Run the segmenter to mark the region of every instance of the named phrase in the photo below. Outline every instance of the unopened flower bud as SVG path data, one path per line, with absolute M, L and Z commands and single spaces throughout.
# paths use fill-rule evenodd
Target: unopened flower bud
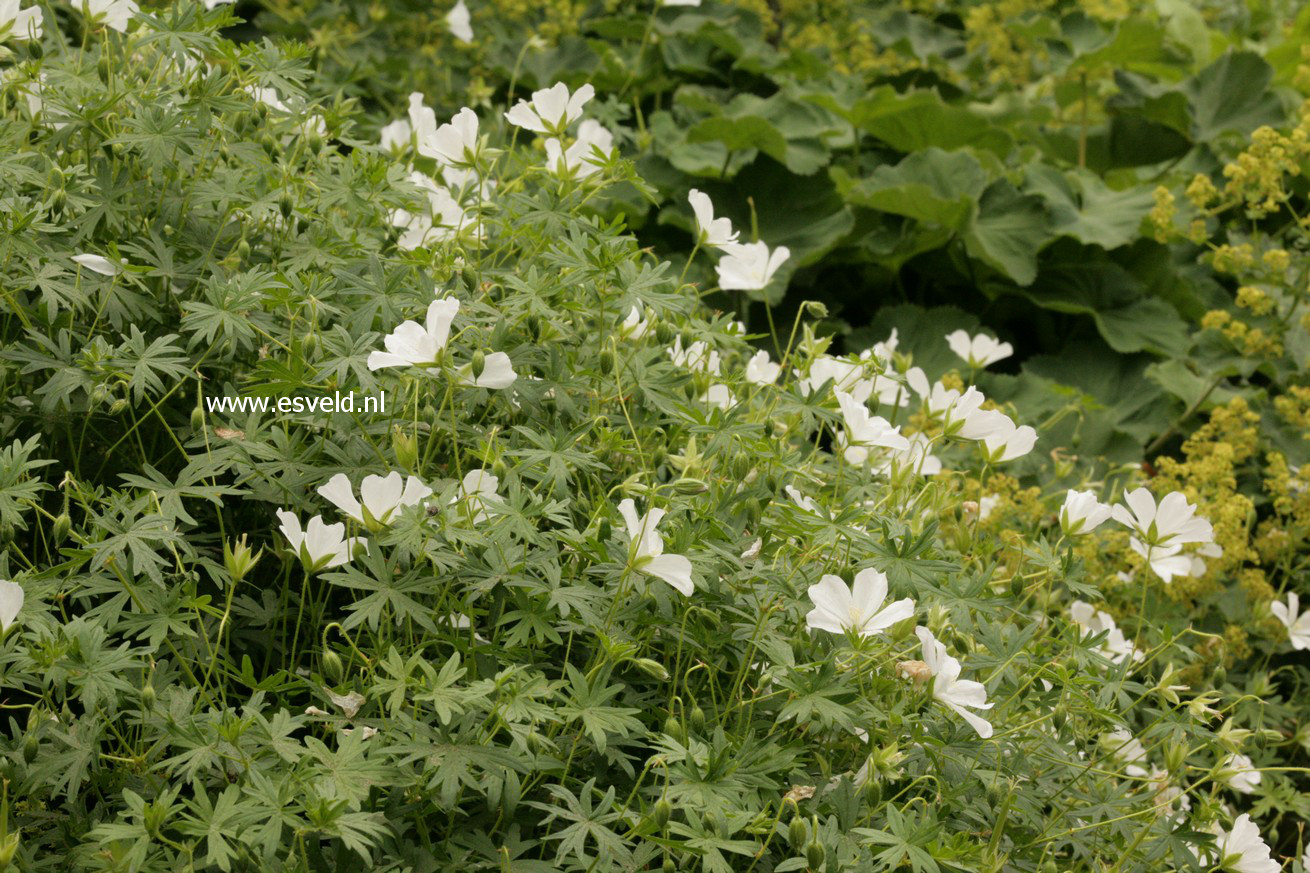
M 485 355 L 480 349 L 473 353 L 471 361 L 471 371 L 474 379 L 480 378 L 485 369 Z
M 392 447 L 398 462 L 400 466 L 410 471 L 417 470 L 419 452 L 416 438 L 397 425 L 392 431 Z
M 342 662 L 336 652 L 329 648 L 325 648 L 321 658 L 321 663 L 324 675 L 332 685 L 337 685 L 342 681 L 344 674 L 344 670 Z
M 808 831 L 805 820 L 798 814 L 791 821 L 789 827 L 788 838 L 790 843 L 794 848 L 798 848 L 804 844 L 808 836 Z
M 66 539 L 71 531 L 71 519 L 67 511 L 63 511 L 54 521 L 52 532 L 53 539 L 56 545 L 62 544 Z
M 652 814 L 652 820 L 658 829 L 663 830 L 667 825 L 671 817 L 672 809 L 670 802 L 666 797 L 661 797 L 654 806 Z

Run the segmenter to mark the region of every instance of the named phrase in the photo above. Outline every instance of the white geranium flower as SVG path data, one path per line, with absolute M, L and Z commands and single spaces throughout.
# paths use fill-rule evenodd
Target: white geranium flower
M 1195 516 L 1195 506 L 1189 503 L 1182 492 L 1171 492 L 1157 504 L 1150 491 L 1143 487 L 1127 493 L 1124 497 L 1125 505 L 1116 505 L 1112 511 L 1113 519 L 1133 530 L 1141 540 L 1152 546 L 1169 546 L 1187 543 L 1208 543 L 1213 541 L 1213 530 L 1209 520 Z
M 1127 493 L 1124 498 L 1126 505 L 1116 505 L 1112 511 L 1112 518 L 1132 530 L 1134 535 L 1130 537 L 1130 547 L 1147 561 L 1152 570 L 1167 584 L 1176 575 L 1190 575 L 1194 568 L 1192 555 L 1181 554 L 1183 544 L 1194 543 L 1208 544 L 1213 542 L 1213 530 L 1209 521 L 1202 517 L 1195 516 L 1195 507 L 1187 501 L 1184 493 L 1175 491 L 1164 497 L 1158 505 L 1149 490 L 1143 487 Z
M 384 126 L 379 133 L 379 146 L 382 150 L 394 153 L 402 152 L 410 146 L 413 131 L 410 122 L 404 119 L 398 119 Z
M 517 379 L 510 357 L 505 352 L 494 352 L 483 356 L 483 371 L 474 376 L 472 364 L 465 364 L 459 367 L 456 374 L 459 384 L 490 389 L 504 389 L 512 385 Z
M 471 524 L 480 524 L 489 517 L 486 509 L 488 504 L 498 504 L 502 501 L 498 494 L 499 478 L 488 471 L 479 469 L 471 471 L 464 476 L 457 493 L 451 502 L 464 502 L 470 515 Z
M 297 516 L 291 512 L 279 509 L 275 512 L 282 523 L 279 528 L 307 571 L 312 572 L 336 567 L 349 562 L 356 545 L 362 545 L 367 552 L 367 544 L 362 538 L 344 537 L 345 525 L 339 522 L 331 525 L 325 524 L 321 516 L 314 516 L 303 530 Z
M 634 501 L 629 498 L 619 502 L 618 509 L 624 520 L 632 546 L 632 565 L 634 569 L 665 581 L 685 596 L 691 596 L 694 592 L 694 583 L 692 577 L 692 565 L 687 557 L 680 555 L 665 555 L 663 539 L 656 529 L 666 512 L 662 509 L 651 509 L 644 515 L 639 517 L 636 512 Z
M 84 268 L 93 272 L 110 277 L 115 276 L 122 272 L 123 268 L 122 264 L 108 259 L 100 255 L 85 253 L 73 256 L 72 260 Z
M 718 352 L 709 348 L 708 344 L 703 341 L 695 341 L 684 350 L 681 343 L 681 335 L 674 338 L 674 346 L 667 350 L 674 365 L 686 367 L 694 371 L 716 376 L 720 374 L 720 358 Z
M 647 335 L 651 328 L 648 320 L 644 318 L 639 304 L 634 304 L 628 315 L 619 327 L 619 333 L 623 338 L 633 340 L 641 339 Z
M 812 499 L 805 495 L 792 485 L 789 484 L 785 486 L 785 491 L 796 506 L 804 511 L 815 514 L 821 514 L 819 509 Z
M 661 0 L 661 5 L 675 7 L 700 7 L 702 0 Z
M 1304 650 L 1310 648 L 1310 609 L 1303 613 L 1299 612 L 1299 596 L 1294 592 L 1288 592 L 1286 604 L 1276 601 L 1270 604 L 1271 613 L 1288 629 L 1290 643 L 1295 650 Z
M 1138 661 L 1144 656 L 1138 652 L 1132 642 L 1127 640 L 1115 621 L 1107 612 L 1095 609 L 1092 605 L 1080 600 L 1076 600 L 1069 606 L 1069 614 L 1072 620 L 1080 626 L 1082 637 L 1093 636 L 1104 632 L 1107 636 L 1100 650 L 1115 664 L 1122 663 L 1127 657 Z
M 712 384 L 701 398 L 701 402 L 726 410 L 735 405 L 736 399 L 728 387 L 722 384 Z
M 1231 831 L 1220 833 L 1218 844 L 1221 867 L 1235 873 L 1278 873 L 1283 867 L 1271 856 L 1269 847 L 1263 840 L 1256 825 L 1251 821 L 1248 814 L 1244 813 L 1234 821 Z
M 905 598 L 884 606 L 888 591 L 888 581 L 886 575 L 871 567 L 856 573 L 851 588 L 837 575 L 824 575 L 817 584 L 809 586 L 808 595 L 815 607 L 806 616 L 807 627 L 812 630 L 821 630 L 836 634 L 854 633 L 864 637 L 880 634 L 897 623 L 914 615 L 915 603 L 911 598 Z
M 460 303 L 456 298 L 444 298 L 433 301 L 428 307 L 425 326 L 408 319 L 383 339 L 386 352 L 371 352 L 367 362 L 370 370 L 399 366 L 429 366 L 435 364 L 441 352 L 447 344 L 452 323 L 459 309 Z
M 24 9 L 19 9 L 19 0 L 0 0 L 0 40 L 7 38 L 18 40 L 39 39 L 42 34 L 43 19 L 40 8 L 35 6 Z
M 521 100 L 504 115 L 508 121 L 519 127 L 539 133 L 560 136 L 569 124 L 581 117 L 583 106 L 594 97 L 594 88 L 588 83 L 571 94 L 565 83 L 556 83 L 553 87 L 532 92 L 531 100 Z
M 745 378 L 752 384 L 761 385 L 774 384 L 781 372 L 780 364 L 772 362 L 769 353 L 765 350 L 760 350 L 748 361 L 745 371 Z
M 838 443 L 847 462 L 857 466 L 869 459 L 870 449 L 879 447 L 906 452 L 910 447 L 909 441 L 901 435 L 899 427 L 895 427 L 880 416 L 871 416 L 865 404 L 839 390 L 836 394 L 846 428 L 838 437 Z
M 391 223 L 405 231 L 397 242 L 397 247 L 408 251 L 453 238 L 469 227 L 477 230 L 477 219 L 469 214 L 449 190 L 423 173 L 413 172 L 408 179 L 426 193 L 428 208 L 425 213 L 416 215 L 403 209 L 392 210 Z
M 0 634 L 8 631 L 15 621 L 23 605 L 25 597 L 24 589 L 17 583 L 6 580 L 0 580 Z
M 359 489 L 360 499 L 356 500 L 349 478 L 343 473 L 335 474 L 325 485 L 318 487 L 318 493 L 336 506 L 349 517 L 373 530 L 379 529 L 393 521 L 397 509 L 403 506 L 413 506 L 432 494 L 432 489 L 413 476 L 405 478 L 398 472 L 394 471 L 386 476 L 370 475 L 363 478 Z
M 873 392 L 873 380 L 865 378 L 865 367 L 863 363 L 826 355 L 822 355 L 811 361 L 808 376 L 802 377 L 800 371 L 794 371 L 798 379 L 798 385 L 802 393 L 807 396 L 829 381 L 833 391 L 846 393 L 861 403 L 866 402 Z
M 471 16 L 468 8 L 463 0 L 458 0 L 455 6 L 447 13 L 445 20 L 450 33 L 463 43 L 469 43 L 473 41 L 474 35 L 471 25 Z
M 575 142 L 565 150 L 558 139 L 552 138 L 545 141 L 546 167 L 563 178 L 586 178 L 599 171 L 603 164 L 595 154 L 595 148 L 608 157 L 613 148 L 613 134 L 596 121 L 588 119 L 581 122 Z
M 992 724 L 972 712 L 968 712 L 966 708 L 985 710 L 991 709 L 994 704 L 987 702 L 985 685 L 977 681 L 959 679 L 962 668 L 959 660 L 948 655 L 943 644 L 939 642 L 928 628 L 920 626 L 915 631 L 920 640 L 923 659 L 933 676 L 933 697 L 959 715 L 984 739 L 991 737 L 993 733 Z
M 700 245 L 717 248 L 737 243 L 739 233 L 732 228 L 731 222 L 727 217 L 715 218 L 713 205 L 708 195 L 694 188 L 689 193 L 688 198 L 693 210 Z
M 874 471 L 883 475 L 891 475 L 895 468 L 913 470 L 917 475 L 932 476 L 941 473 L 943 468 L 941 460 L 930 453 L 931 440 L 922 433 L 915 433 L 908 437 L 908 448 L 901 450 L 892 449 L 887 459 L 874 465 Z M 983 498 L 985 503 L 988 498 Z
M 790 251 L 786 246 L 780 246 L 771 252 L 764 242 L 746 244 L 736 243 L 724 245 L 725 255 L 716 266 L 720 289 L 725 290 L 762 290 L 768 285 L 781 265 L 790 257 Z
M 984 410 L 978 409 L 969 413 L 955 435 L 961 438 L 981 441 L 989 463 L 1002 463 L 1028 454 L 1035 444 L 1037 437 L 1036 430 L 1029 426 L 1016 426 L 1011 418 L 998 410 Z
M 413 129 L 417 135 L 417 149 L 420 155 L 432 158 L 443 164 L 465 167 L 472 166 L 475 162 L 478 145 L 478 117 L 469 107 L 463 107 L 448 123 L 437 126 L 434 111 L 423 104 L 423 96 L 415 91 L 410 96 L 410 118 Z
M 1149 773 L 1142 765 L 1147 763 L 1147 753 L 1140 741 L 1124 728 L 1119 728 L 1101 735 L 1100 740 L 1111 760 L 1124 765 L 1126 774 L 1133 777 L 1146 777 Z
M 103 24 L 119 32 L 126 32 L 131 19 L 139 10 L 138 4 L 132 0 L 83 0 L 83 9 L 88 18 L 94 22 Z
M 983 414 L 991 412 L 980 408 L 986 398 L 975 386 L 969 386 L 965 391 L 949 398 L 949 402 L 942 411 L 944 436 L 977 440 L 992 434 L 996 425 L 995 417 Z
M 946 340 L 954 353 L 974 368 L 983 368 L 991 364 L 1011 356 L 1014 352 L 1011 344 L 998 341 L 984 333 L 971 337 L 965 330 L 957 330 L 946 336 Z
M 894 327 L 887 339 L 876 343 L 860 355 L 862 360 L 874 358 L 885 364 L 891 360 L 899 343 L 898 330 Z
M 1090 533 L 1111 516 L 1112 509 L 1109 505 L 1100 503 L 1094 491 L 1077 491 L 1070 488 L 1060 511 L 1061 527 L 1066 536 L 1084 535 Z
M 1235 791 L 1244 794 L 1249 794 L 1253 793 L 1262 780 L 1262 773 L 1255 768 L 1250 757 L 1240 754 L 1232 754 L 1223 763 L 1215 777 Z

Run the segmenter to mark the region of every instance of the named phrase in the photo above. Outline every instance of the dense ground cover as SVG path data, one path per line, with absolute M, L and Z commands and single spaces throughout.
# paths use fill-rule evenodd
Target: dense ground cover
M 160 5 L 1 5 L 0 254 L 0 628 L 0 862 L 31 870 L 1088 870 L 1304 870 L 1310 621 L 1300 610 L 1310 506 L 1306 479 L 1305 266 L 1301 47 L 1310 16 L 1289 7 L 1165 4 L 1131 17 L 1112 3 L 723 4 L 655 7 L 610 3 Z

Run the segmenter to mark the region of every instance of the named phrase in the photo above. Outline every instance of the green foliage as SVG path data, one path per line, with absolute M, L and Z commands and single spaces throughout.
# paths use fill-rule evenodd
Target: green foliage
M 1239 232 L 1224 210 L 1254 200 L 1255 181 L 1205 220 L 1259 249 L 1230 272 L 1276 288 L 1241 297 L 1250 327 L 1219 323 L 1188 242 L 1140 235 L 1158 177 L 1208 166 L 1284 105 L 1292 56 L 1230 49 L 1227 37 L 1274 40 L 1271 20 L 1226 21 L 1169 4 L 1118 23 L 1067 9 L 1022 10 L 1006 23 L 992 4 L 960 4 L 953 13 L 845 3 L 808 29 L 805 3 L 758 9 L 709 1 L 701 8 L 503 4 L 474 9 L 475 44 L 453 45 L 443 19 L 418 4 L 272 3 L 248 26 L 228 7 L 185 2 L 140 12 L 123 31 L 70 6 L 43 6 L 41 41 L 9 40 L 0 95 L 0 297 L 0 658 L 7 716 L 0 730 L 0 849 L 19 870 L 757 870 L 1191 870 L 1233 863 L 1216 844 L 1249 813 L 1279 859 L 1298 852 L 1305 783 L 1305 669 L 1267 609 L 1301 572 L 1310 512 L 1299 475 L 1262 451 L 1306 432 L 1293 265 L 1263 254 L 1300 232 L 1276 219 Z M 1092 536 L 1061 532 L 1066 488 L 1092 487 L 1109 503 L 1134 486 L 1142 447 L 1192 427 L 1201 411 L 1213 412 L 1157 479 L 1200 505 L 1225 553 L 1167 583 L 1112 521 Z M 561 173 L 541 140 L 503 118 L 515 99 L 559 79 L 598 88 L 584 114 L 615 134 L 617 148 Z M 793 250 L 771 283 L 725 293 L 686 202 L 691 187 L 704 191 L 744 236 Z M 443 122 L 467 101 L 481 124 L 467 167 L 372 143 L 416 88 Z M 1037 450 L 993 463 L 921 392 L 917 378 L 986 391 L 988 410 L 1037 426 Z M 822 587 L 881 577 L 902 617 L 865 634 L 838 610 L 842 633 L 821 627 Z M 983 323 L 1024 331 L 1023 366 L 1007 373 L 964 364 L 944 335 Z M 391 476 L 423 491 L 379 510 L 378 480 Z M 416 333 L 437 345 L 403 366 L 373 356 L 414 349 Z M 980 38 L 1005 26 L 1030 58 Z M 1075 602 L 1113 610 L 1090 626 Z

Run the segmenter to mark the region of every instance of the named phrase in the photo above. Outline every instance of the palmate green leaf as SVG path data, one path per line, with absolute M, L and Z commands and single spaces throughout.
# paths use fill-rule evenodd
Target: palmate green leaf
M 217 866 L 222 871 L 232 870 L 232 861 L 238 857 L 238 849 L 234 844 L 238 835 L 234 824 L 242 815 L 240 786 L 230 784 L 219 794 L 216 801 L 212 800 L 203 785 L 194 785 L 194 795 L 186 811 L 176 825 L 178 830 L 188 835 L 203 839 L 205 864 Z
M 1024 190 L 1042 196 L 1049 207 L 1053 234 L 1070 236 L 1084 243 L 1110 249 L 1129 244 L 1138 239 L 1141 222 L 1153 206 L 1153 196 L 1146 186 L 1117 191 L 1110 189 L 1100 178 L 1085 170 L 1077 169 L 1063 173 L 1049 165 L 1035 164 L 1026 171 Z
M 160 554 L 161 549 L 190 551 L 185 540 L 168 519 L 156 513 L 141 515 L 137 511 L 128 509 L 116 514 L 104 514 L 97 517 L 96 524 L 99 532 L 106 535 L 103 539 L 86 544 L 84 550 L 92 556 L 90 568 L 92 572 L 108 568 L 129 578 L 143 574 L 159 585 L 163 585 L 162 569 L 171 562 L 171 553 L 168 558 Z
M 0 523 L 10 524 L 21 530 L 28 529 L 24 516 L 27 512 L 29 503 L 36 500 L 41 492 L 49 489 L 50 485 L 36 477 L 40 468 L 52 464 L 53 460 L 32 457 L 40 445 L 41 437 L 34 435 L 25 441 L 17 440 L 0 450 Z
M 563 785 L 551 785 L 547 788 L 557 804 L 530 803 L 547 813 L 546 820 L 568 822 L 567 826 L 546 838 L 559 841 L 555 861 L 560 864 L 567 856 L 574 856 L 581 864 L 593 867 L 600 861 L 601 869 L 628 868 L 632 862 L 632 854 L 625 842 L 609 825 L 620 821 L 620 813 L 615 808 L 616 791 L 612 785 L 603 794 L 595 785 L 596 780 L 592 778 L 582 785 L 577 796 Z M 588 852 L 588 844 L 595 844 L 595 856 Z
M 1037 254 L 1051 238 L 1050 220 L 1045 201 L 1041 198 L 1020 193 L 1008 181 L 1000 180 L 989 186 L 978 202 L 978 209 L 963 236 L 968 253 L 998 270 L 1021 286 L 1031 285 L 1037 277 Z
M 894 166 L 881 166 L 866 178 L 856 180 L 834 169 L 833 176 L 838 190 L 849 203 L 909 217 L 921 222 L 961 232 L 967 227 L 977 208 L 977 201 L 987 186 L 988 175 L 978 160 L 967 151 L 950 152 L 933 147 L 909 155 Z
M 604 753 L 610 734 L 626 737 L 642 730 L 642 723 L 634 716 L 640 711 L 630 707 L 613 706 L 608 703 L 623 691 L 623 686 L 616 684 L 608 684 L 609 677 L 608 672 L 603 670 L 591 681 L 580 671 L 571 664 L 564 664 L 569 683 L 565 688 L 566 696 L 559 709 L 560 715 L 569 721 L 581 721 L 583 730 L 592 740 L 600 752 Z
M 366 557 L 346 565 L 337 572 L 324 574 L 324 579 L 333 585 L 352 590 L 370 592 L 365 598 L 351 602 L 346 608 L 352 614 L 343 621 L 343 626 L 350 628 L 364 624 L 372 630 L 378 629 L 384 617 L 398 627 L 409 621 L 430 632 L 436 632 L 437 628 L 431 618 L 432 607 L 415 598 L 437 593 L 436 580 L 419 568 L 412 568 L 401 572 L 394 558 L 388 558 L 382 550 L 374 547 Z
M 395 777 L 395 767 L 381 755 L 369 753 L 372 748 L 358 729 L 350 734 L 337 734 L 335 752 L 316 737 L 308 736 L 304 739 L 307 755 L 303 762 L 307 772 L 321 794 L 345 800 L 352 809 L 358 809 L 374 787 L 386 784 Z
M 836 94 L 821 92 L 808 96 L 812 101 L 836 113 L 853 125 L 881 140 L 897 151 L 912 153 L 934 148 L 950 151 L 965 147 L 989 151 L 1001 156 L 1008 153 L 1013 143 L 1011 136 L 988 120 L 966 108 L 947 104 L 936 91 L 920 90 L 899 92 L 891 86 L 883 85 L 849 103 L 841 100 Z

